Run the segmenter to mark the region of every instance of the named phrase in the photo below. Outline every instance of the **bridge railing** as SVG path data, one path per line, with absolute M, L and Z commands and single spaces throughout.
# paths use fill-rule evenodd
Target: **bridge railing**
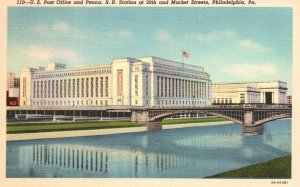
M 131 106 L 127 105 L 112 105 L 110 106 L 20 106 L 14 107 L 10 106 L 6 108 L 9 110 L 110 110 L 127 109 L 131 109 Z
M 222 105 L 217 105 L 199 106 L 195 105 L 189 106 L 170 106 L 166 105 L 152 106 L 147 108 L 152 109 L 195 109 L 199 108 L 203 109 L 208 108 L 206 109 L 215 108 L 222 108 L 226 109 L 239 108 L 284 108 L 288 109 L 292 108 L 292 105 L 288 104 L 264 104 L 258 103 L 260 104 L 234 104 L 230 105 L 226 104 Z M 146 109 L 147 107 L 140 107 Z
M 13 107 L 11 106 L 7 107 L 7 110 L 121 110 L 142 109 L 193 109 L 209 109 L 214 108 L 212 109 L 219 108 L 225 109 L 246 108 L 274 108 L 291 109 L 293 105 L 287 104 L 263 104 L 260 103 L 256 104 L 237 104 L 227 105 L 229 104 L 212 105 L 202 106 L 196 105 L 178 106 L 180 105 L 174 106 L 167 105 L 147 106 L 139 106 L 121 105 L 99 106 L 21 106 Z

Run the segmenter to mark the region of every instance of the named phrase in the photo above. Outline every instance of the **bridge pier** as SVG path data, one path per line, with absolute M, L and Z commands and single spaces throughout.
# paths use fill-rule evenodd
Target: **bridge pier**
M 263 134 L 264 128 L 263 124 L 255 125 L 254 124 L 254 117 L 253 110 L 249 109 L 251 110 L 244 110 L 244 117 L 243 130 L 243 134 L 246 136 L 259 135 Z
M 136 111 L 132 111 L 131 118 L 131 122 L 136 123 L 141 123 L 146 124 L 149 119 L 148 111 L 146 110 L 134 110 Z
M 161 121 L 150 121 L 146 123 L 147 127 L 147 131 L 153 131 L 162 130 L 162 126 Z
M 133 112 L 132 110 L 131 121 L 133 123 L 141 123 L 146 125 L 147 127 L 147 131 L 151 131 L 162 130 L 162 128 L 161 121 L 149 121 L 149 111 L 145 110 L 134 110 Z
M 264 127 L 262 123 L 261 125 L 253 126 L 243 126 L 243 135 L 248 136 L 258 135 L 262 135 L 264 130 Z

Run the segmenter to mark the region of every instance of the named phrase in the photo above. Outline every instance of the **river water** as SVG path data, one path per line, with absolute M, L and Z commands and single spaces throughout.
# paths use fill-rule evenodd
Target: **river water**
M 176 178 L 202 178 L 226 171 L 238 168 L 290 154 L 291 152 L 291 119 L 269 122 L 264 125 L 264 134 L 256 136 L 242 136 L 242 126 L 235 124 L 230 124 L 214 126 L 196 127 L 177 129 L 173 129 L 153 132 L 131 133 L 114 135 L 68 138 L 36 140 L 9 142 L 7 144 L 7 177 L 12 178 L 26 178 L 30 177 L 49 178 L 55 177 L 64 178 Z

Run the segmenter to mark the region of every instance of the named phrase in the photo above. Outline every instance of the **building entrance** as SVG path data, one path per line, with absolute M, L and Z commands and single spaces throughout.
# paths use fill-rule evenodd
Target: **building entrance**
M 272 92 L 265 92 L 265 103 L 268 104 L 272 104 L 272 100 L 273 100 L 272 96 Z

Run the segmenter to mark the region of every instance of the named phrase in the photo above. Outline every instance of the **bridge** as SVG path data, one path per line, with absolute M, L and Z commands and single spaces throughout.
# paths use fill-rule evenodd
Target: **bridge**
M 244 135 L 263 134 L 263 124 L 267 122 L 279 119 L 292 117 L 292 105 L 281 105 L 251 104 L 239 104 L 237 105 L 223 105 L 199 106 L 156 106 L 152 107 L 146 106 L 141 107 L 133 106 L 37 106 L 15 107 L 7 107 L 7 117 L 25 116 L 25 118 L 34 115 L 37 117 L 53 118 L 54 119 L 63 117 L 68 118 L 72 117 L 74 118 L 82 117 L 97 119 L 105 115 L 111 117 L 111 113 L 118 117 L 120 113 L 122 117 L 131 117 L 131 122 L 136 123 L 142 123 L 148 126 L 147 127 L 148 131 L 158 130 L 162 130 L 162 120 L 178 114 L 195 113 L 199 113 L 211 115 L 224 118 L 231 121 L 235 122 L 243 127 L 243 131 Z
M 163 119 L 170 117 L 174 115 L 189 113 L 201 113 L 221 117 L 239 124 L 243 127 L 243 133 L 246 135 L 257 135 L 263 133 L 263 124 L 267 122 L 279 119 L 288 118 L 292 117 L 292 105 L 276 105 L 254 104 L 242 104 L 240 105 L 215 105 L 203 107 L 176 107 L 172 106 L 154 107 L 150 107 L 132 108 L 131 122 L 146 123 L 148 131 L 154 130 L 158 130 L 162 129 L 161 123 Z

